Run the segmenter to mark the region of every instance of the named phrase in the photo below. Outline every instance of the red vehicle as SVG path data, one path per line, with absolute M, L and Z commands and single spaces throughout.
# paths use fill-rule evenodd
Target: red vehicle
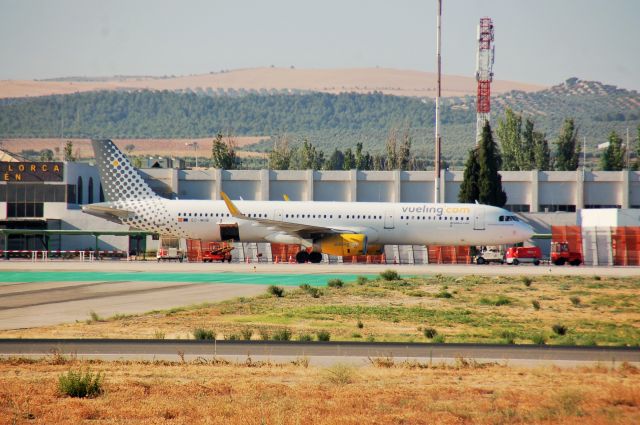
M 540 260 L 542 256 L 540 248 L 535 246 L 529 246 L 525 247 L 509 247 L 505 255 L 506 260 L 507 264 L 517 265 L 521 263 L 532 263 L 536 266 L 540 264 Z
M 231 251 L 235 248 L 231 247 L 222 247 L 220 248 L 211 250 L 207 250 L 203 251 L 202 256 L 202 262 L 209 262 L 218 261 L 222 262 L 226 261 L 230 263 L 232 259 Z
M 567 263 L 573 266 L 579 266 L 582 262 L 582 255 L 580 252 L 570 251 L 569 242 L 551 242 L 551 261 L 553 264 L 561 266 Z

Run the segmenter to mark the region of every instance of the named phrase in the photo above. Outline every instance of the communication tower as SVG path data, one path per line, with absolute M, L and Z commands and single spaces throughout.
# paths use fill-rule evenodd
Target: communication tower
M 477 63 L 476 73 L 477 87 L 477 120 L 476 145 L 479 144 L 482 134 L 482 129 L 486 122 L 490 121 L 490 96 L 491 92 L 490 87 L 493 77 L 493 69 L 495 48 L 494 43 L 494 27 L 491 18 L 485 17 L 480 19 L 478 27 L 478 40 Z

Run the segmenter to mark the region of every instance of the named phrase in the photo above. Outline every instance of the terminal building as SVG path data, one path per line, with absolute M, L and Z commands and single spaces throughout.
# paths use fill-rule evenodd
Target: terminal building
M 324 171 L 234 170 L 161 168 L 172 164 L 167 161 L 153 161 L 140 173 L 149 185 L 161 196 L 171 199 L 221 199 L 220 193 L 224 191 L 233 199 L 256 200 L 282 200 L 285 194 L 293 201 L 404 202 L 433 202 L 434 171 Z M 4 152 L 0 157 L 0 229 L 75 230 L 124 231 L 125 227 L 81 212 L 81 205 L 104 201 L 97 168 L 90 164 L 74 162 L 33 162 Z M 581 224 L 582 211 L 596 209 L 616 209 L 625 219 L 625 226 L 640 226 L 640 172 L 632 171 L 609 172 L 593 171 L 559 172 L 559 171 L 501 172 L 503 185 L 508 197 L 506 208 L 517 213 L 540 233 L 551 233 L 551 226 L 573 226 Z M 72 235 L 56 234 L 45 238 L 40 235 L 3 235 L 0 245 L 12 250 L 61 250 L 94 249 L 96 238 L 91 235 Z M 118 236 L 105 234 L 96 239 L 99 250 L 155 250 L 158 244 L 149 235 L 140 246 L 139 236 Z M 456 202 L 463 175 L 463 171 L 443 171 L 442 180 L 441 202 Z M 387 257 L 401 259 L 408 256 L 407 262 L 424 262 L 426 254 L 424 247 L 389 247 Z M 618 226 L 605 218 L 599 222 L 602 227 Z M 250 249 L 242 246 L 243 256 Z M 241 255 L 238 249 L 234 255 Z M 254 247 L 255 254 L 260 248 Z

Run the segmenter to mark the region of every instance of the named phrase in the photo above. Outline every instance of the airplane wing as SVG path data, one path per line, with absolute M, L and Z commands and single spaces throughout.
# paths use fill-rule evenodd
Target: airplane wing
M 308 238 L 312 235 L 327 234 L 354 233 L 358 233 L 357 229 L 341 228 L 336 228 L 310 225 L 301 223 L 296 223 L 277 220 L 273 220 L 265 218 L 251 217 L 244 214 L 233 203 L 223 191 L 221 195 L 230 213 L 233 217 L 253 222 L 268 227 L 304 238 Z
M 120 220 L 130 218 L 134 216 L 135 212 L 122 209 L 115 208 L 115 207 L 102 204 L 90 204 L 82 207 L 82 211 L 91 215 L 97 216 L 117 223 L 121 223 Z

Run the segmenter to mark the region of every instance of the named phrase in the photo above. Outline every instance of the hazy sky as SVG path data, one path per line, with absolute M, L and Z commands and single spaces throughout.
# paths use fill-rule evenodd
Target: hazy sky
M 195 74 L 226 69 L 267 66 L 294 66 L 302 68 L 384 67 L 435 71 L 435 0 L 211 0 L 205 1 L 121 0 L 0 0 L 0 79 L 25 79 L 67 76 L 145 75 Z M 476 28 L 479 17 L 492 16 L 496 27 L 496 78 L 535 83 L 556 84 L 569 77 L 598 80 L 627 88 L 640 89 L 640 0 L 443 0 L 443 69 L 445 73 L 473 76 L 475 67 Z

